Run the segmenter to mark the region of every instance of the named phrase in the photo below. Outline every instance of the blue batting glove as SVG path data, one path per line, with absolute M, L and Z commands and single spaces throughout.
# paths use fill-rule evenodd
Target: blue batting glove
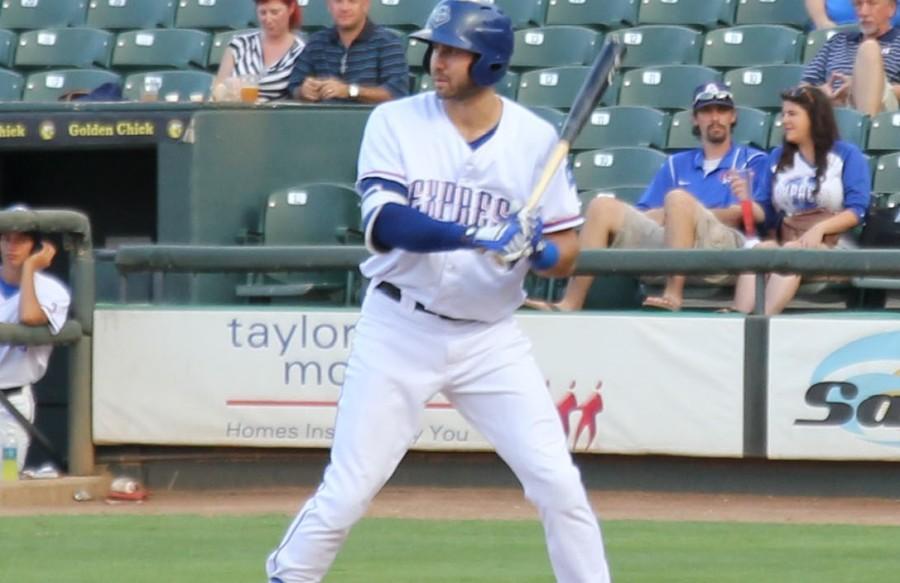
M 466 246 L 495 254 L 502 263 L 511 264 L 528 255 L 533 251 L 533 242 L 536 224 L 533 218 L 526 214 L 514 213 L 498 224 L 481 227 L 471 226 L 466 231 L 464 241 Z

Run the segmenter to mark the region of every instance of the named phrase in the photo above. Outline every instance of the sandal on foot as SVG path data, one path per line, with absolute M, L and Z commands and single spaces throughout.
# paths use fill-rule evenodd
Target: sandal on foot
M 682 306 L 680 301 L 673 300 L 671 297 L 665 296 L 648 296 L 642 303 L 643 307 L 675 312 L 680 311 Z
M 522 307 L 532 310 L 550 312 L 562 312 L 563 310 L 555 304 L 546 301 L 526 298 L 523 303 Z

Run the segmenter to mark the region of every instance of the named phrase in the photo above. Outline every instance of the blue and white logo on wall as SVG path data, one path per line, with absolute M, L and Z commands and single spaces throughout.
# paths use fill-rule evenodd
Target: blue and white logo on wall
M 856 340 L 832 352 L 814 369 L 805 398 L 807 405 L 823 412 L 824 418 L 814 419 L 797 419 L 794 425 L 839 427 L 869 442 L 891 446 L 900 447 L 900 332 L 890 332 L 873 335 Z

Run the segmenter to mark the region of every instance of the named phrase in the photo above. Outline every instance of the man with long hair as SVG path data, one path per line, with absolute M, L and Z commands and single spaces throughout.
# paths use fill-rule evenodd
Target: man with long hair
M 696 87 L 693 102 L 694 133 L 700 138 L 701 147 L 671 155 L 660 169 L 635 207 L 613 197 L 600 195 L 591 201 L 580 236 L 582 249 L 603 248 L 689 248 L 728 249 L 741 248 L 746 240 L 738 229 L 742 222 L 741 200 L 752 199 L 753 220 L 764 221 L 767 189 L 763 179 L 767 172 L 765 154 L 755 148 L 733 144 L 732 133 L 737 117 L 731 92 L 724 84 L 713 82 Z M 525 305 L 542 310 L 565 311 L 581 309 L 594 279 L 593 275 L 570 278 L 564 297 L 557 303 L 528 300 Z M 646 297 L 645 307 L 675 311 L 681 309 L 685 277 L 668 276 L 662 295 Z

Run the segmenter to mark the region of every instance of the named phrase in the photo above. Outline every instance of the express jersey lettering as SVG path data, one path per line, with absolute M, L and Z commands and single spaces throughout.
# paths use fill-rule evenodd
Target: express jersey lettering
M 510 202 L 487 191 L 476 191 L 472 188 L 452 183 L 433 180 L 416 180 L 410 186 L 408 194 L 410 206 L 434 219 L 466 225 L 484 226 L 502 221 L 510 215 Z
M 390 203 L 406 204 L 435 219 L 469 225 L 483 226 L 499 223 L 526 202 L 557 140 L 555 128 L 518 104 L 502 97 L 502 116 L 492 135 L 475 147 L 465 141 L 446 114 L 442 102 L 432 91 L 381 105 L 369 117 L 361 148 L 358 172 L 358 185 L 382 181 L 384 186 L 362 192 L 362 213 L 367 226 L 367 244 L 376 254 L 362 265 L 363 274 L 375 282 L 388 281 L 403 289 L 404 293 L 435 312 L 458 318 L 494 322 L 512 314 L 525 297 L 521 286 L 530 265 L 525 260 L 510 269 L 498 264 L 487 255 L 470 250 L 422 254 L 395 249 L 383 254 L 371 246 L 370 229 L 381 206 Z M 582 224 L 578 194 L 564 166 L 554 176 L 542 200 L 540 211 L 546 234 L 573 228 Z M 509 156 L 513 150 L 524 155 Z

